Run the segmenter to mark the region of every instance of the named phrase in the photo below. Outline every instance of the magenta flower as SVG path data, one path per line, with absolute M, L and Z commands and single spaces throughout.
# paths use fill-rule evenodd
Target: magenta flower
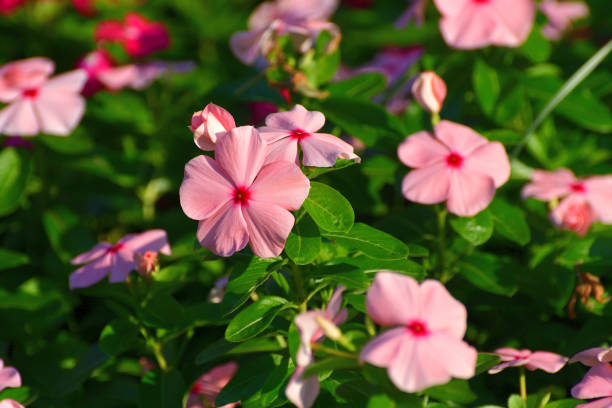
M 25 0 L 0 0 L 0 15 L 8 15 L 12 13 L 27 1 Z
M 1 401 L 0 402 L 0 408 L 25 408 L 25 407 L 16 401 L 11 399 L 5 399 Z
M 221 391 L 233 377 L 239 368 L 237 362 L 229 362 L 215 367 L 205 373 L 193 384 L 188 397 L 185 408 L 203 408 L 216 407 L 215 402 L 218 395 Z M 237 407 L 239 403 L 235 402 L 217 408 L 232 408 Z
M 594 366 L 590 369 L 582 380 L 571 389 L 571 394 L 574 398 L 581 399 L 586 399 L 601 398 L 584 404 L 576 405 L 576 408 L 606 408 L 612 406 L 612 367 L 607 363 L 601 363 Z
M 201 155 L 191 160 L 185 167 L 185 176 L 180 189 L 180 198 L 182 209 L 188 217 L 199 221 L 197 237 L 201 245 L 221 256 L 229 256 L 242 249 L 249 243 L 254 253 L 261 257 L 275 257 L 281 253 L 295 220 L 290 210 L 298 210 L 309 193 L 310 183 L 308 179 L 294 163 L 279 161 L 265 164 L 268 148 L 254 127 L 242 125 L 218 137 L 215 150 L 215 159 Z
M 460 49 L 470 49 L 486 47 L 490 45 L 516 47 L 525 41 L 531 30 L 535 15 L 535 6 L 533 0 L 433 0 L 442 15 L 439 24 L 443 38 L 450 47 Z
M 589 11 L 588 7 L 584 2 L 574 1 L 567 1 L 559 2 L 555 0 L 544 0 L 539 5 L 540 10 L 545 14 L 548 19 L 548 23 L 541 29 L 544 35 L 551 40 L 556 40 L 560 39 L 564 32 L 570 27 L 573 20 L 577 20 L 585 17 L 589 15 Z
M 553 224 L 561 228 L 574 230 L 580 235 L 585 235 L 592 222 L 597 221 L 607 224 L 612 224 L 612 208 L 609 204 L 612 200 L 612 175 L 600 176 L 595 176 L 583 179 L 577 179 L 569 169 L 560 169 L 553 172 L 541 170 L 534 170 L 531 177 L 531 182 L 524 186 L 522 193 L 523 198 L 530 197 L 543 201 L 561 200 L 550 214 Z
M 210 102 L 203 110 L 195 112 L 192 117 L 190 129 L 193 132 L 195 144 L 201 149 L 205 151 L 210 151 L 215 149 L 215 145 L 218 135 L 226 132 L 236 127 L 233 116 L 228 111 L 221 107 Z
M 612 361 L 612 348 L 604 348 L 598 347 L 596 348 L 590 348 L 575 354 L 569 361 L 570 363 L 579 362 L 587 366 L 594 366 L 601 363 L 607 363 Z
M 310 408 L 314 403 L 319 393 L 320 388 L 319 383 L 318 376 L 313 376 L 305 378 L 303 376 L 305 369 L 314 362 L 311 344 L 324 340 L 324 334 L 316 317 L 321 317 L 330 321 L 337 325 L 341 324 L 346 320 L 347 314 L 347 309 L 340 310 L 342 299 L 342 293 L 346 287 L 341 285 L 336 288 L 325 310 L 313 310 L 302 313 L 297 316 L 294 321 L 300 333 L 300 346 L 297 352 L 296 358 L 297 366 L 289 381 L 285 390 L 285 394 L 290 401 L 299 408 Z
M 41 132 L 56 135 L 64 136 L 69 134 L 79 122 L 85 110 L 85 100 L 79 95 L 87 77 L 86 73 L 81 70 L 76 70 L 48 79 L 54 70 L 54 62 L 44 58 L 31 58 L 6 64 L 0 67 L 0 102 L 9 103 L 6 107 L 0 111 L 0 133 L 16 136 L 34 136 Z
M 408 276 L 382 271 L 376 275 L 366 297 L 366 304 L 368 315 L 381 326 L 393 327 L 375 338 L 365 345 L 360 354 L 360 359 L 376 366 L 385 367 L 392 382 L 401 390 L 407 392 L 416 392 L 435 385 L 447 383 L 452 377 L 467 379 L 474 375 L 477 353 L 475 349 L 462 340 L 466 330 L 467 313 L 465 307 L 455 299 L 450 294 L 440 282 L 433 280 L 426 280 L 420 284 L 414 279 Z
M 138 13 L 130 12 L 125 17 L 123 22 L 113 20 L 109 20 L 101 22 L 96 29 L 94 36 L 96 41 L 104 41 L 120 43 L 131 57 L 137 58 L 147 56 L 155 52 L 163 50 L 169 47 L 170 43 L 170 35 L 165 25 L 159 22 L 152 22 Z
M 320 112 L 306 110 L 303 106 L 298 104 L 289 111 L 270 114 L 266 119 L 266 126 L 259 129 L 261 136 L 269 144 L 269 151 L 268 162 L 281 160 L 299 163 L 298 144 L 303 152 L 302 164 L 306 166 L 325 167 L 332 167 L 338 158 L 360 161 L 359 157 L 353 153 L 353 147 L 336 136 L 323 133 L 316 133 L 325 124 L 325 116 Z
M 331 47 L 335 47 L 340 39 L 340 32 L 336 25 L 327 21 L 338 6 L 338 0 L 276 0 L 261 3 L 252 13 L 248 22 L 248 31 L 236 32 L 230 40 L 230 47 L 237 58 L 247 65 L 252 65 L 260 56 L 264 56 L 272 49 L 276 37 L 289 34 L 297 50 L 303 53 L 309 50 L 320 32 L 327 31 L 334 36 Z
M 125 281 L 131 271 L 138 268 L 134 257 L 136 253 L 144 254 L 148 251 L 160 252 L 166 255 L 170 255 L 171 251 L 165 230 L 157 229 L 135 234 L 126 235 L 113 245 L 107 242 L 103 242 L 96 245 L 89 251 L 79 255 L 70 261 L 73 265 L 86 264 L 75 271 L 70 275 L 70 289 L 88 287 L 102 280 L 105 276 L 109 275 L 109 282 L 113 283 Z
M 94 3 L 95 0 L 71 0 L 71 2 L 76 11 L 82 16 L 87 18 L 95 16 L 97 14 L 97 10 Z
M 438 113 L 441 111 L 447 92 L 447 88 L 445 83 L 434 71 L 423 71 L 414 82 L 411 89 L 413 96 L 424 109 L 431 113 Z
M 490 142 L 468 127 L 442 119 L 434 128 L 434 136 L 424 130 L 408 137 L 398 146 L 398 155 L 401 161 L 408 166 L 416 168 L 405 176 L 402 185 L 402 191 L 406 199 L 423 204 L 433 204 L 445 201 L 449 211 L 460 216 L 473 216 L 487 207 L 493 198 L 496 189 L 505 183 L 510 175 L 510 163 L 503 145 L 498 142 Z
M 21 378 L 19 372 L 13 367 L 5 367 L 2 359 L 0 359 L 0 391 L 4 390 L 4 389 L 9 387 L 13 388 L 20 387 L 22 383 L 21 382 Z
M 533 352 L 526 349 L 519 350 L 511 348 L 500 348 L 494 351 L 501 359 L 501 363 L 489 369 L 488 374 L 494 374 L 499 373 L 504 369 L 510 367 L 516 367 L 523 366 L 531 371 L 538 369 L 551 373 L 556 373 L 564 366 L 568 359 L 555 353 L 544 351 L 537 351 Z

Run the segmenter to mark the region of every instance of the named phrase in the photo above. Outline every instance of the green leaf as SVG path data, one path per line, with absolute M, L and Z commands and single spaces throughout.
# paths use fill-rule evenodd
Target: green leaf
M 311 182 L 310 193 L 303 205 L 304 208 L 321 229 L 328 231 L 346 231 L 350 230 L 354 222 L 354 212 L 348 200 L 337 191 L 328 185 L 317 182 Z
M 409 249 L 403 242 L 391 235 L 362 223 L 356 223 L 350 231 L 346 232 L 324 232 L 323 235 L 328 238 L 336 241 L 337 244 L 351 250 L 356 250 L 361 251 L 367 256 L 379 259 L 403 259 L 409 256 Z
M 472 79 L 475 92 L 478 101 L 484 113 L 488 115 L 491 115 L 501 91 L 498 75 L 496 70 L 487 65 L 482 59 L 478 59 L 475 64 Z
M 376 272 L 382 270 L 388 270 L 410 275 L 421 280 L 424 276 L 424 271 L 422 265 L 408 259 L 390 260 L 392 259 L 376 259 L 361 255 L 361 256 L 341 258 L 337 258 L 329 262 L 334 265 L 343 264 L 353 266 L 365 272 Z
M 386 86 L 386 79 L 382 74 L 375 72 L 365 73 L 340 81 L 332 83 L 328 89 L 331 97 L 369 99 L 383 91 Z
M 280 406 L 276 401 L 281 398 L 280 404 L 287 401 L 283 391 L 289 378 L 293 372 L 295 368 L 291 362 L 289 357 L 287 356 L 283 358 L 283 359 L 268 375 L 260 390 L 250 398 L 242 403 L 242 407 L 247 408 L 254 408 Z
M 359 363 L 356 359 L 336 356 L 332 356 L 319 360 L 312 364 L 308 366 L 304 372 L 303 377 L 308 377 L 319 374 L 324 372 L 343 369 L 351 369 L 359 367 Z
M 185 385 L 182 375 L 177 371 L 163 372 L 159 370 L 151 370 L 146 373 L 142 380 L 139 391 L 140 399 L 139 408 L 174 408 L 182 406 L 182 402 Z
M 17 252 L 0 248 L 0 270 L 13 268 L 19 266 L 29 263 L 29 259 L 27 255 Z
M 478 357 L 475 370 L 475 375 L 477 375 L 487 371 L 491 368 L 496 365 L 501 361 L 499 356 L 492 354 L 482 353 L 478 353 Z
M 527 223 L 525 214 L 521 209 L 516 206 L 512 206 L 500 198 L 494 199 L 489 208 L 494 221 L 495 229 L 497 232 L 506 238 L 521 245 L 527 244 L 531 240 L 531 235 L 529 227 Z
M 452 379 L 449 383 L 442 385 L 431 387 L 424 390 L 424 394 L 436 399 L 443 401 L 450 401 L 462 404 L 468 404 L 474 401 L 477 397 L 470 388 L 469 384 L 466 380 Z
M 394 401 L 388 396 L 384 394 L 380 394 L 374 396 L 369 399 L 366 408 L 395 408 L 397 407 Z
M 276 316 L 288 302 L 284 298 L 273 296 L 263 298 L 249 306 L 236 315 L 229 323 L 225 332 L 225 337 L 228 341 L 235 342 L 239 342 L 247 340 L 254 337 L 266 329 L 272 322 Z
M 491 141 L 496 141 L 500 142 L 505 145 L 517 144 L 522 140 L 523 136 L 518 132 L 507 129 L 496 129 L 483 132 L 481 134 Z
M 93 371 L 104 363 L 110 356 L 101 349 L 98 345 L 93 345 L 80 357 L 75 367 L 71 370 L 57 379 L 53 388 L 54 388 L 59 396 L 69 394 L 75 390 L 90 376 Z
M 491 254 L 484 253 L 482 254 L 473 254 L 464 258 L 458 262 L 459 273 L 464 278 L 477 287 L 492 293 L 507 296 L 512 296 L 518 288 L 517 270 L 515 265 L 506 259 L 497 257 Z
M 304 174 L 310 179 L 316 178 L 321 175 L 346 168 L 356 164 L 357 162 L 353 160 L 342 159 L 338 158 L 335 163 L 333 167 L 304 167 Z
M 0 216 L 8 214 L 15 210 L 21 203 L 22 198 L 25 194 L 28 182 L 33 172 L 33 164 L 29 152 L 20 151 L 14 148 L 4 148 L 0 153 Z
M 583 401 L 575 399 L 565 399 L 561 400 L 554 401 L 544 406 L 547 408 L 574 408 L 575 406 Z
M 231 314 L 249 299 L 251 294 L 261 285 L 267 281 L 273 272 L 274 265 L 278 263 L 276 259 L 264 259 L 256 257 L 252 257 L 237 264 L 230 276 L 229 280 L 222 303 L 222 310 L 225 315 Z
M 308 214 L 304 214 L 294 227 L 293 231 L 289 235 L 286 242 L 285 249 L 286 254 L 290 257 L 292 261 L 298 265 L 305 265 L 311 263 L 318 257 L 321 246 L 321 238 L 319 230 L 317 226 Z
M 12 399 L 19 402 L 23 405 L 26 406 L 36 400 L 37 395 L 33 389 L 27 386 L 23 386 L 18 388 L 5 388 L 0 394 L 0 401 L 3 401 L 5 399 Z
M 508 408 L 526 408 L 526 406 L 525 401 L 518 395 L 514 394 L 509 397 L 508 402 Z
M 139 341 L 139 334 L 138 327 L 127 319 L 119 318 L 115 319 L 105 326 L 100 335 L 99 344 L 101 350 L 111 355 L 118 355 L 134 346 Z
M 158 293 L 145 302 L 141 310 L 141 317 L 144 324 L 151 327 L 157 328 L 161 328 L 169 330 L 177 330 L 186 327 L 190 324 L 188 317 L 182 305 L 172 296 L 166 293 Z
M 276 338 L 266 337 L 261 338 L 255 338 L 238 344 L 229 342 L 224 339 L 220 339 L 207 347 L 196 356 L 195 362 L 199 365 L 214 361 L 226 355 L 237 355 L 264 352 L 270 352 L 282 350 L 287 346 L 279 343 Z
M 517 50 L 534 63 L 540 63 L 548 60 L 552 51 L 552 47 L 550 43 L 543 35 L 541 31 L 541 26 L 534 24 L 532 31 L 527 39 Z
M 467 241 L 476 246 L 481 245 L 488 241 L 493 233 L 493 219 L 489 210 L 485 209 L 473 217 L 458 217 L 451 220 L 450 223 L 453 229 Z
M 262 389 L 268 378 L 278 365 L 282 363 L 282 356 L 271 354 L 263 354 L 242 361 L 237 372 L 227 385 L 220 392 L 215 402 L 217 406 L 221 406 L 238 401 L 245 401 Z

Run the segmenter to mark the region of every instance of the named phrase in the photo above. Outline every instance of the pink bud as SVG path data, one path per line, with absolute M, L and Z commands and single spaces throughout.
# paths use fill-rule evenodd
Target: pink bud
M 194 135 L 194 143 L 201 149 L 207 151 L 214 150 L 218 135 L 226 132 L 236 127 L 233 116 L 226 110 L 210 102 L 204 109 L 193 114 L 190 129 Z
M 445 82 L 433 71 L 426 71 L 421 73 L 413 84 L 411 90 L 414 97 L 422 107 L 431 113 L 439 113 L 442 108 L 443 102 L 446 96 L 447 90 Z
M 158 265 L 158 253 L 154 251 L 146 251 L 144 254 L 134 253 L 134 261 L 136 264 L 136 269 L 138 273 L 142 276 L 147 277 L 151 275 Z
M 555 208 L 551 214 L 551 217 L 554 224 L 561 228 L 574 231 L 580 236 L 586 235 L 591 225 L 595 220 L 596 217 L 588 203 L 580 198 L 569 197 L 564 200 Z

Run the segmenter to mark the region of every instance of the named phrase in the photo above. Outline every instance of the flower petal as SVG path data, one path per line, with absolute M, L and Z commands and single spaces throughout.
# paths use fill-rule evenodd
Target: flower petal
M 531 0 L 495 0 L 488 3 L 488 12 L 495 16 L 497 22 L 495 31 L 491 39 L 492 44 L 511 47 L 516 47 L 523 43 L 527 38 L 532 28 L 535 16 L 535 3 Z
M 379 335 L 366 344 L 362 349 L 360 355 L 360 360 L 364 361 L 376 366 L 383 367 L 389 367 L 398 356 L 401 348 L 402 348 L 404 343 L 411 343 L 414 341 L 404 328 L 401 327 L 388 330 Z
M 314 403 L 319 393 L 320 389 L 319 380 L 317 375 L 306 378 L 303 377 L 303 373 L 306 367 L 302 367 L 298 366 L 292 375 L 285 390 L 286 397 L 298 408 L 310 408 Z
M 402 192 L 405 198 L 411 201 L 423 204 L 433 204 L 445 201 L 448 197 L 450 186 L 449 172 L 446 163 L 440 162 L 431 166 L 415 169 L 409 172 L 404 178 L 402 184 Z
M 310 181 L 301 171 L 299 167 L 292 163 L 288 162 L 275 162 L 265 166 L 261 171 L 252 185 L 250 189 L 251 193 L 251 200 L 263 203 L 267 203 L 279 206 L 288 210 L 295 210 L 299 209 L 309 193 L 310 185 Z
M 215 153 L 215 157 L 219 166 L 237 187 L 249 187 L 263 166 L 267 153 L 267 145 L 259 135 L 256 129 L 251 126 L 243 126 L 232 129 L 228 132 L 218 136 Z
M 284 161 L 294 163 L 299 167 L 298 144 L 298 140 L 289 137 L 285 137 L 275 142 L 271 142 L 268 145 L 268 152 L 265 163 L 268 164 L 280 161 Z
M 612 176 L 596 176 L 585 179 L 586 196 L 591 207 L 600 221 L 607 224 L 612 224 Z
M 400 160 L 407 166 L 416 168 L 427 167 L 443 160 L 450 153 L 448 148 L 433 137 L 430 132 L 422 131 L 407 137 L 398 147 L 397 153 Z
M 447 203 L 447 207 L 450 212 L 457 215 L 466 217 L 473 216 L 483 210 L 489 205 L 493 198 L 495 193 L 495 185 L 492 177 L 476 172 L 471 171 L 467 170 L 460 170 L 452 171 L 450 175 L 450 185 Z
M 72 265 L 77 265 L 87 263 L 103 256 L 112 245 L 107 242 L 102 242 L 95 245 L 91 250 L 78 255 L 70 261 Z
M 200 221 L 197 232 L 197 238 L 201 245 L 209 249 L 217 255 L 227 257 L 244 248 L 249 240 L 246 223 L 239 205 L 234 204 L 232 201 L 228 201 L 215 213 L 207 219 Z
M 583 404 L 576 405 L 575 408 L 608 408 L 612 407 L 612 397 L 607 397 Z
M 20 387 L 22 384 L 21 378 L 19 372 L 13 367 L 4 367 L 0 369 L 0 390 L 1 392 L 4 388 L 11 387 L 13 388 Z
M 112 256 L 109 254 L 99 258 L 88 264 L 83 266 L 72 273 L 69 278 L 69 286 L 71 290 L 77 288 L 82 288 L 91 286 L 102 280 L 110 271 L 112 266 Z
M 419 317 L 419 286 L 416 280 L 408 276 L 382 271 L 377 273 L 371 286 L 366 295 L 366 306 L 368 314 L 374 321 L 380 325 L 385 326 L 404 325 L 408 323 L 413 319 Z
M 302 163 L 306 166 L 323 167 L 333 167 L 338 158 L 350 160 L 354 160 L 360 163 L 360 159 L 353 151 L 353 146 L 347 143 L 341 139 L 333 135 L 320 133 L 314 133 L 300 141 L 300 145 L 302 149 L 303 155 Z
M 586 399 L 602 397 L 608 397 L 612 396 L 612 366 L 607 363 L 600 363 L 590 369 L 582 380 L 571 389 L 571 395 L 575 398 L 582 399 Z
M 124 282 L 127 278 L 132 270 L 136 269 L 136 264 L 133 255 L 133 251 L 128 248 L 123 249 L 118 251 L 112 255 L 112 269 L 109 276 L 109 282 L 112 283 Z
M 599 355 L 603 353 L 608 351 L 609 349 L 605 348 L 598 347 L 594 348 L 590 348 L 580 352 L 573 355 L 569 361 L 569 363 L 579 362 L 587 366 L 594 366 L 606 360 L 600 360 Z
M 82 69 L 78 69 L 55 76 L 50 79 L 42 86 L 41 91 L 60 91 L 68 93 L 76 94 L 80 93 L 86 82 L 87 82 L 88 76 L 86 71 Z
M 0 408 L 25 408 L 25 407 L 16 401 L 11 399 L 5 399 L 1 401 L 0 402 Z
M 496 189 L 503 185 L 509 179 L 511 171 L 509 159 L 504 147 L 500 142 L 490 142 L 485 145 L 483 145 L 475 150 L 466 157 L 464 164 L 466 169 L 480 172 L 493 178 Z
M 227 176 L 220 168 L 215 160 L 207 156 L 201 155 L 189 161 L 185 167 L 184 178 L 179 191 L 181 207 L 186 215 L 190 218 L 197 220 L 201 220 L 211 216 L 222 206 L 231 200 L 234 188 L 232 183 Z
M 474 376 L 478 352 L 464 341 L 444 334 L 435 333 L 423 340 L 427 345 L 432 350 L 438 361 L 444 362 L 444 368 L 450 376 L 463 379 L 468 379 Z
M 506 361 L 496 365 L 489 369 L 488 372 L 490 374 L 496 374 L 507 368 L 512 367 L 525 366 L 528 362 L 528 360 L 524 359 L 517 359 L 519 360 Z
M 40 90 L 39 96 L 33 100 L 32 104 L 40 123 L 41 131 L 48 134 L 63 136 L 70 134 L 80 121 L 85 111 L 85 100 L 80 94 L 72 92 L 52 89 L 45 87 Z
M 424 317 L 427 324 L 427 329 L 433 332 L 444 334 L 450 338 L 461 339 L 465 336 L 467 316 L 467 311 L 464 305 L 454 298 L 440 282 L 432 279 L 427 279 L 421 283 L 419 290 L 419 314 Z
M 434 2 L 441 14 L 446 15 L 453 15 L 458 13 L 464 8 L 466 3 L 471 0 L 434 0 Z
M 247 206 L 243 207 L 244 218 L 248 229 L 249 241 L 251 248 L 256 255 L 263 258 L 275 257 L 279 255 L 284 248 L 286 240 L 294 224 L 295 219 L 289 211 L 274 203 L 251 200 Z
M 342 304 L 342 293 L 347 288 L 343 285 L 338 285 L 334 291 L 327 305 L 325 310 L 327 315 L 333 319 L 339 312 Z
M 543 351 L 535 351 L 531 356 L 527 365 L 526 364 L 526 368 L 532 371 L 536 369 L 540 369 L 549 373 L 555 373 L 562 369 L 568 360 L 568 358 L 555 353 Z
M 39 122 L 34 111 L 32 100 L 28 99 L 18 99 L 0 111 L 0 133 L 9 135 L 20 136 L 36 136 L 40 131 Z
M 235 56 L 242 62 L 247 65 L 253 64 L 259 55 L 261 43 L 265 33 L 265 28 L 264 30 L 250 31 L 243 31 L 234 33 L 230 39 L 230 47 Z
M 122 89 L 130 85 L 138 75 L 138 69 L 136 65 L 131 64 L 117 67 L 108 68 L 97 74 L 97 79 L 107 88 L 114 91 Z
M 444 143 L 451 151 L 459 154 L 464 157 L 468 156 L 478 148 L 487 144 L 488 140 L 467 126 L 445 120 L 442 120 L 435 126 L 434 131 L 435 137 Z
M 169 255 L 172 253 L 169 245 L 166 231 L 162 229 L 153 229 L 155 230 L 150 230 L 137 234 L 131 234 L 123 238 L 118 242 L 125 244 L 125 248 L 133 252 L 145 253 L 145 252 L 150 251 L 161 252 L 162 254 Z
M 267 127 L 290 130 L 288 131 L 299 129 L 311 133 L 315 132 L 322 128 L 325 122 L 325 117 L 321 112 L 315 111 L 308 111 L 304 106 L 297 104 L 289 111 L 269 114 L 265 122 Z
M 324 312 L 320 310 L 311 310 L 298 314 L 294 320 L 300 334 L 300 344 L 296 356 L 296 361 L 299 366 L 306 366 L 310 364 L 314 361 L 310 344 L 320 339 L 315 338 L 315 334 L 321 331 L 320 327 L 316 320 L 316 316 L 326 317 Z
M 521 195 L 523 198 L 532 197 L 543 201 L 547 201 L 555 199 L 571 193 L 571 184 L 576 182 L 577 180 L 573 173 L 567 169 L 559 169 L 553 172 L 542 170 L 534 170 L 531 175 L 531 181 L 523 187 Z
M 451 47 L 457 49 L 472 49 L 481 48 L 491 44 L 498 24 L 497 20 L 478 5 L 474 4 L 471 1 L 456 14 L 451 16 L 443 16 L 439 21 L 439 25 L 440 31 L 446 43 Z

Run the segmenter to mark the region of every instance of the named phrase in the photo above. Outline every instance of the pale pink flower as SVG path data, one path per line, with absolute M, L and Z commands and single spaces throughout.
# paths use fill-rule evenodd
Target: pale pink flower
M 320 32 L 327 31 L 334 37 L 331 42 L 330 48 L 336 47 L 340 37 L 339 29 L 336 25 L 327 21 L 338 6 L 338 0 L 276 0 L 262 3 L 252 13 L 248 22 L 248 31 L 236 32 L 230 40 L 230 46 L 234 54 L 244 63 L 248 65 L 255 63 L 258 57 L 265 56 L 272 48 L 277 37 L 289 34 L 297 50 L 303 53 L 309 50 Z
M 571 389 L 571 396 L 578 399 L 586 399 L 601 398 L 584 404 L 576 405 L 576 408 L 608 408 L 612 406 L 612 367 L 607 363 L 601 363 L 594 366 L 590 369 L 582 380 Z
M 426 280 L 420 284 L 414 279 L 408 276 L 382 271 L 376 275 L 366 297 L 367 314 L 379 325 L 393 327 L 375 338 L 365 345 L 360 354 L 360 359 L 376 366 L 385 367 L 392 382 L 401 390 L 407 392 L 416 392 L 435 385 L 447 383 L 452 377 L 467 379 L 474 375 L 477 353 L 475 349 L 462 340 L 467 326 L 467 312 L 464 306 L 453 297 L 440 282 L 433 280 Z
M 281 253 L 295 220 L 290 210 L 298 210 L 309 193 L 310 183 L 308 179 L 294 163 L 283 161 L 265 163 L 268 151 L 266 144 L 254 127 L 242 125 L 218 137 L 215 149 L 215 159 L 201 155 L 191 160 L 185 167 L 185 176 L 180 189 L 180 198 L 182 209 L 188 217 L 199 221 L 197 237 L 201 245 L 221 256 L 229 256 L 242 249 L 249 243 L 254 253 L 261 257 L 275 257 Z
M 347 309 L 340 310 L 342 302 L 342 293 L 346 287 L 338 286 L 334 292 L 325 310 L 321 310 L 317 309 L 301 313 L 294 319 L 295 323 L 300 333 L 300 345 L 296 357 L 297 366 L 285 390 L 285 394 L 290 401 L 299 408 L 310 408 L 314 403 L 319 393 L 319 385 L 318 376 L 313 376 L 304 378 L 303 373 L 306 368 L 314 362 L 311 344 L 322 341 L 324 337 L 324 333 L 317 321 L 317 317 L 321 317 L 330 321 L 337 325 L 341 324 L 346 320 L 347 314 Z
M 170 44 L 170 36 L 168 31 L 163 23 L 150 21 L 138 13 L 130 12 L 125 17 L 123 22 L 113 20 L 109 20 L 101 22 L 96 29 L 94 36 L 96 41 L 102 41 L 117 42 L 121 44 L 129 55 L 136 58 L 140 57 L 144 57 L 158 51 L 168 48 Z
M 11 399 L 5 399 L 1 401 L 0 402 L 0 408 L 25 408 L 25 407 L 16 401 Z
M 501 363 L 489 369 L 488 374 L 494 374 L 499 373 L 504 369 L 510 367 L 518 367 L 523 366 L 531 371 L 538 369 L 551 373 L 556 373 L 565 365 L 568 360 L 566 357 L 551 352 L 543 351 L 537 351 L 533 352 L 526 349 L 519 350 L 511 348 L 500 348 L 494 351 L 501 359 Z
M 148 251 L 155 251 L 167 255 L 171 255 L 171 251 L 165 230 L 157 229 L 135 234 L 129 234 L 120 239 L 117 243 L 113 245 L 107 242 L 103 242 L 96 245 L 89 251 L 79 255 L 70 261 L 73 265 L 86 264 L 75 271 L 70 275 L 70 289 L 88 287 L 102 280 L 105 276 L 109 275 L 109 282 L 113 283 L 125 281 L 132 270 L 136 269 L 137 265 L 134 257 L 135 253 L 144 253 Z
M 569 169 L 560 169 L 553 172 L 542 170 L 534 170 L 531 176 L 531 182 L 524 186 L 522 193 L 523 198 L 530 197 L 543 201 L 562 199 L 551 213 L 551 220 L 556 226 L 574 230 L 580 235 L 584 235 L 592 222 L 597 221 L 607 224 L 612 224 L 612 182 L 612 175 L 594 176 L 582 179 L 577 179 Z
M 563 33 L 570 27 L 573 20 L 578 20 L 589 15 L 589 11 L 588 7 L 584 2 L 578 1 L 570 1 L 544 0 L 539 5 L 540 10 L 548 17 L 548 23 L 541 29 L 544 35 L 551 40 L 556 40 L 560 39 Z
M 269 144 L 269 154 L 267 162 L 271 162 L 279 160 L 288 161 L 299 163 L 298 148 L 299 144 L 303 154 L 302 162 L 303 166 L 326 167 L 332 167 L 338 158 L 360 161 L 359 157 L 354 154 L 352 146 L 341 139 L 330 134 L 316 132 L 322 128 L 325 122 L 325 116 L 320 112 L 306 110 L 303 106 L 298 104 L 289 111 L 270 114 L 266 119 L 266 126 L 259 129 L 261 136 Z
M 217 366 L 205 373 L 195 382 L 190 391 L 185 408 L 200 408 L 217 407 L 215 401 L 220 392 L 227 384 L 235 374 L 239 368 L 237 362 L 230 362 Z M 233 408 L 238 406 L 240 402 L 233 402 L 217 408 Z
M 441 111 L 447 92 L 446 84 L 434 71 L 423 71 L 414 82 L 411 89 L 413 96 L 422 107 L 431 113 L 438 113 Z
M 596 348 L 590 348 L 575 354 L 569 361 L 570 363 L 579 362 L 587 366 L 594 366 L 600 363 L 605 363 L 612 362 L 612 348 L 604 348 L 598 347 Z
M 22 383 L 21 382 L 21 378 L 19 372 L 13 367 L 5 367 L 2 359 L 0 359 L 0 392 L 4 389 L 9 387 L 13 388 L 20 387 Z
M 433 204 L 445 201 L 449 211 L 460 216 L 473 216 L 487 207 L 495 194 L 495 190 L 505 183 L 510 175 L 510 164 L 506 151 L 500 142 L 490 142 L 470 128 L 450 121 L 442 120 L 434 128 L 434 135 L 423 130 L 406 138 L 398 147 L 398 155 L 401 161 L 408 166 L 416 168 L 405 176 L 402 185 L 402 191 L 406 199 L 423 204 Z
M 221 107 L 210 102 L 203 110 L 195 112 L 192 117 L 190 129 L 193 133 L 195 143 L 201 150 L 208 151 L 214 150 L 218 135 L 223 134 L 236 127 L 233 116 L 228 111 Z
M 461 49 L 472 49 L 485 47 L 490 45 L 516 47 L 525 41 L 531 30 L 535 15 L 535 5 L 533 0 L 433 0 L 442 15 L 439 24 L 443 38 L 450 47 Z
M 158 252 L 149 250 L 142 253 L 138 252 L 134 253 L 133 259 L 136 265 L 136 271 L 142 276 L 147 277 L 151 275 L 159 265 L 158 258 Z
M 33 136 L 42 132 L 49 134 L 63 136 L 68 135 L 76 126 L 83 115 L 85 108 L 85 101 L 80 94 L 87 77 L 86 73 L 82 70 L 77 70 L 62 74 L 49 79 L 49 75 L 53 72 L 54 68 L 53 62 L 43 58 L 32 58 L 6 64 L 0 67 L 0 101 L 9 104 L 0 111 L 0 134 L 7 134 L 13 136 Z

